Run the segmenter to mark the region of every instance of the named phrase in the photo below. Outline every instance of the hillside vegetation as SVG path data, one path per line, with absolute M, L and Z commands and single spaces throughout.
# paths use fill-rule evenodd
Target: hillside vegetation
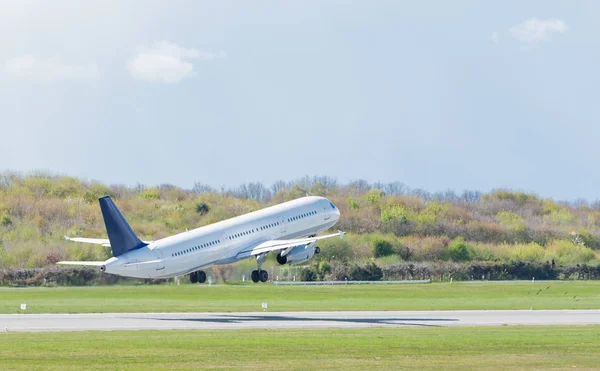
M 433 194 L 420 190 L 410 189 L 401 183 L 371 184 L 361 180 L 343 186 L 330 177 L 308 177 L 292 182 L 277 182 L 269 188 L 260 183 L 249 183 L 234 189 L 217 189 L 198 183 L 190 191 L 167 184 L 150 187 L 141 186 L 107 185 L 66 176 L 36 173 L 26 175 L 6 173 L 0 175 L 0 268 L 32 268 L 50 265 L 60 260 L 103 260 L 110 257 L 110 249 L 92 245 L 66 244 L 62 236 L 106 237 L 97 198 L 107 195 L 112 196 L 136 232 L 144 239 L 157 239 L 309 194 L 326 196 L 340 208 L 341 218 L 336 228 L 348 232 L 344 240 L 334 239 L 322 242 L 322 254 L 313 262 L 321 274 L 331 273 L 331 262 L 374 263 L 380 266 L 391 266 L 403 262 L 463 262 L 482 261 L 508 264 L 516 262 L 550 264 L 554 266 L 585 264 L 592 266 L 598 265 L 600 243 L 600 205 L 583 203 L 569 204 L 541 198 L 534 194 L 507 190 L 496 190 L 486 195 L 472 190 L 458 194 L 451 191 Z

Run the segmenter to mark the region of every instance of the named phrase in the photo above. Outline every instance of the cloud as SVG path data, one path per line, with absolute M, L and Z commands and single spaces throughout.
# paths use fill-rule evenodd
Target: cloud
M 493 32 L 491 37 L 492 41 L 494 44 L 498 44 L 499 42 L 499 36 L 498 32 Z
M 565 22 L 561 20 L 555 19 L 541 20 L 536 18 L 532 18 L 510 28 L 509 32 L 512 37 L 518 41 L 525 44 L 532 45 L 545 41 L 550 41 L 554 33 L 562 33 L 566 32 L 568 28 Z
M 195 76 L 194 66 L 190 60 L 212 60 L 225 58 L 225 52 L 214 52 L 198 49 L 190 49 L 182 47 L 176 44 L 165 41 L 156 42 L 150 47 L 139 47 L 137 53 L 128 63 L 127 68 L 131 75 L 134 79 L 153 82 L 172 83 L 177 83 L 187 78 Z
M 99 70 L 96 64 L 80 65 L 68 64 L 63 61 L 61 57 L 38 58 L 32 55 L 24 55 L 10 59 L 5 62 L 5 73 L 13 78 L 28 80 L 48 81 L 61 80 L 93 80 L 98 78 L 99 74 Z

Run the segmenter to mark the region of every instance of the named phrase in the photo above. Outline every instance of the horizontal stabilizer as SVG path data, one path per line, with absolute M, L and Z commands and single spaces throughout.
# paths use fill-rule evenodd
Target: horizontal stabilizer
M 90 266 L 100 266 L 104 265 L 105 261 L 61 261 L 56 263 L 56 264 L 61 265 L 71 265 Z
M 150 261 L 147 261 L 130 263 L 124 264 L 123 267 L 141 266 L 148 265 L 154 265 L 163 262 L 162 260 L 154 260 Z
M 72 241 L 75 242 L 85 243 L 96 244 L 108 247 L 110 246 L 110 241 L 107 239 L 84 238 L 80 237 L 76 237 L 72 238 L 67 236 L 64 236 L 65 239 L 67 243 Z

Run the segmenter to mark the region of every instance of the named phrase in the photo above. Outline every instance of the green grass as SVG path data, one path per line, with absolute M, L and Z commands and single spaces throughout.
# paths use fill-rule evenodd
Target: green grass
M 508 369 L 513 370 L 527 369 L 550 370 L 595 369 L 600 367 L 600 326 L 575 327 L 552 326 L 546 327 L 444 328 L 386 328 L 350 330 L 267 330 L 189 331 L 143 331 L 48 333 L 0 333 L 0 370 L 32 370 L 145 369 L 231 369 L 274 370 L 287 369 L 300 370 L 335 369 L 339 370 L 426 369 L 461 370 L 467 369 L 486 370 Z
M 600 309 L 600 283 L 592 281 L 563 281 L 543 283 L 442 283 L 403 285 L 296 286 L 278 286 L 261 284 L 215 285 L 180 285 L 85 287 L 34 288 L 0 288 L 0 313 L 20 313 L 19 303 L 28 303 L 27 313 L 79 313 L 102 312 L 208 312 L 260 311 L 261 302 L 268 302 L 270 311 L 321 311 L 344 310 L 430 310 L 507 309 Z

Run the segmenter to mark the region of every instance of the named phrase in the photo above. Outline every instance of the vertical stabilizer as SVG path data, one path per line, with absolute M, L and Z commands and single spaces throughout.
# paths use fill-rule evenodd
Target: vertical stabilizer
M 140 248 L 147 245 L 138 238 L 110 197 L 108 196 L 99 199 L 101 209 L 105 225 L 113 254 L 116 257 L 132 250 Z

